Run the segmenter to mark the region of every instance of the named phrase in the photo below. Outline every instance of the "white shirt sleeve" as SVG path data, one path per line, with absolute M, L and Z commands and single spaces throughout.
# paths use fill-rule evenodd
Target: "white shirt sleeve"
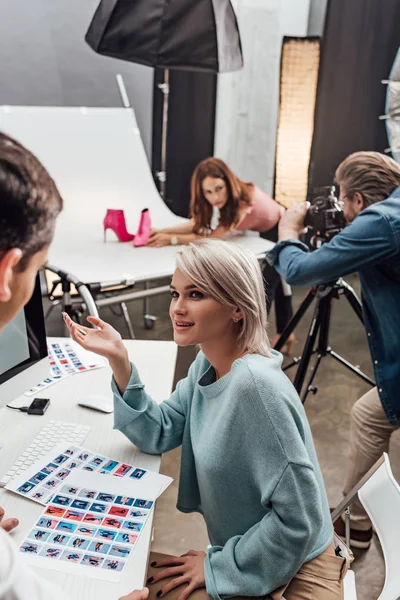
M 25 564 L 10 536 L 0 527 L 0 600 L 68 600 L 63 591 L 41 577 Z

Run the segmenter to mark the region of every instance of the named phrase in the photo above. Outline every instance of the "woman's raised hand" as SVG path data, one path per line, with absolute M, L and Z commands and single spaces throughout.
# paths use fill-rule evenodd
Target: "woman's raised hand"
M 82 346 L 85 349 L 96 353 L 110 360 L 116 358 L 124 349 L 121 336 L 112 326 L 103 321 L 99 318 L 90 316 L 86 319 L 96 328 L 89 328 L 74 322 L 71 319 L 66 313 L 62 314 L 65 323 L 70 332 L 72 339 Z

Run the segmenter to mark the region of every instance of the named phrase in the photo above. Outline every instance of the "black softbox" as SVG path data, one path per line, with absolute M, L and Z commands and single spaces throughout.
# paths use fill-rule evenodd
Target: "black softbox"
M 86 41 L 95 52 L 111 57 L 154 67 L 161 67 L 167 69 L 185 69 L 218 72 L 226 72 L 238 70 L 244 65 L 237 22 L 230 0 L 101 0 L 86 35 Z

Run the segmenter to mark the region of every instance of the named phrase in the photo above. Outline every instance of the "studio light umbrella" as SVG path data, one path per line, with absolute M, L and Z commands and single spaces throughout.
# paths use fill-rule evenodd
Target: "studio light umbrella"
M 164 83 L 159 86 L 164 95 L 162 142 L 162 166 L 159 175 L 161 193 L 165 198 L 167 124 L 169 85 L 169 69 L 178 69 L 221 73 L 239 70 L 243 65 L 243 60 L 239 29 L 234 11 L 230 0 L 101 0 L 85 37 L 86 41 L 93 50 L 99 54 L 127 61 L 164 69 Z

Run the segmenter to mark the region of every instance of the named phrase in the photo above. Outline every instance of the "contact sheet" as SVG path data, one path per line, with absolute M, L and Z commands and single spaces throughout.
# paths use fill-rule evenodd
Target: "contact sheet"
M 75 471 L 80 471 L 86 473 L 95 473 L 142 482 L 142 489 L 146 490 L 146 481 L 150 484 L 154 483 L 162 491 L 173 481 L 170 477 L 149 471 L 93 452 L 85 448 L 64 443 L 54 448 L 26 471 L 9 483 L 5 488 L 41 504 L 47 504 L 55 493 L 64 488 L 64 484 L 68 482 L 71 474 Z
M 35 522 L 19 548 L 29 564 L 57 570 L 77 573 L 87 571 L 89 576 L 100 579 L 115 581 L 119 579 L 132 553 L 156 499 L 163 488 L 158 487 L 155 481 L 144 486 L 140 480 L 133 480 L 104 477 L 98 473 L 87 473 L 77 470 L 70 478 L 69 482 L 63 484 L 57 492 L 53 494 L 38 520 Z M 147 488 L 147 495 L 143 495 L 143 490 Z

